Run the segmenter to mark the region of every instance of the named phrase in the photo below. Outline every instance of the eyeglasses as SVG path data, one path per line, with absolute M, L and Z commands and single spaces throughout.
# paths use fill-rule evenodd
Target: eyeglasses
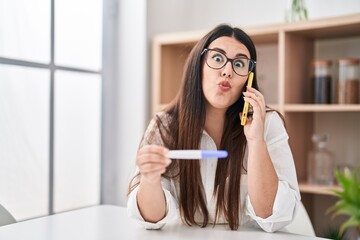
M 201 55 L 205 54 L 205 59 L 206 63 L 210 68 L 215 69 L 220 69 L 224 67 L 228 62 L 231 62 L 233 71 L 238 75 L 241 76 L 247 76 L 253 69 L 255 67 L 256 61 L 249 59 L 244 56 L 245 57 L 238 57 L 233 59 L 229 58 L 224 54 L 217 50 L 213 49 L 206 49 L 206 48 L 202 51 Z

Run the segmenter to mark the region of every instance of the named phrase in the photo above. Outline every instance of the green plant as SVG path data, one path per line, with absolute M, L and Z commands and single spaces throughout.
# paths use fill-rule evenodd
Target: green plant
M 308 15 L 307 10 L 305 5 L 304 0 L 291 0 L 291 5 L 286 15 L 286 21 L 290 22 L 297 21 L 306 20 L 308 19 Z
M 355 168 L 352 172 L 348 169 L 346 169 L 342 172 L 338 171 L 335 172 L 335 176 L 342 190 L 334 190 L 333 193 L 338 199 L 337 201 L 328 211 L 333 213 L 334 216 L 341 215 L 345 215 L 349 216 L 349 219 L 341 225 L 339 233 L 341 235 L 343 234 L 345 229 L 349 227 L 355 227 L 359 229 L 360 225 L 360 188 L 358 174 L 358 170 Z

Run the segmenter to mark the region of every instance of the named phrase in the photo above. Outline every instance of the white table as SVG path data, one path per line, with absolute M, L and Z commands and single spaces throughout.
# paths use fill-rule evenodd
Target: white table
M 0 227 L 0 240 L 7 240 L 73 240 L 130 240 L 134 239 L 139 240 L 143 239 L 150 240 L 154 239 L 159 240 L 164 239 L 168 240 L 189 239 L 198 239 L 215 240 L 224 239 L 228 240 L 235 239 L 243 239 L 241 240 L 254 239 L 258 240 L 267 239 L 280 240 L 321 239 L 279 232 L 275 233 L 268 233 L 255 229 L 241 229 L 237 231 L 230 231 L 221 225 L 214 228 L 211 226 L 206 228 L 192 227 L 182 224 L 171 224 L 167 225 L 161 230 L 146 230 L 139 224 L 127 216 L 126 208 L 122 207 L 106 205 L 101 205 L 67 212 L 45 217 L 30 220 Z

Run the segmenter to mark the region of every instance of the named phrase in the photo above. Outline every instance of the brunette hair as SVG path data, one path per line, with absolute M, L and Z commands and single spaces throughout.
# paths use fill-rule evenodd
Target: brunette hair
M 199 149 L 204 127 L 206 115 L 205 98 L 202 89 L 202 68 L 203 62 L 201 52 L 211 44 L 215 39 L 225 36 L 234 38 L 246 46 L 250 53 L 250 58 L 256 61 L 256 49 L 251 39 L 243 30 L 226 25 L 219 25 L 207 34 L 194 46 L 187 59 L 184 71 L 181 87 L 176 98 L 165 110 L 165 117 L 157 117 L 156 126 L 146 141 L 151 142 L 152 135 L 159 133 L 165 146 L 170 149 Z M 221 214 L 227 220 L 232 231 L 240 226 L 240 181 L 242 171 L 246 171 L 244 164 L 244 156 L 247 143 L 240 121 L 239 114 L 243 107 L 244 103 L 243 97 L 241 97 L 227 109 L 223 135 L 220 144 L 220 148 L 228 151 L 228 158 L 218 161 L 214 184 L 214 195 L 217 199 L 216 205 L 215 224 Z M 203 184 L 201 178 L 199 161 L 181 161 L 173 160 L 163 177 L 175 179 L 179 187 L 179 206 L 182 219 L 188 225 L 197 225 L 204 227 L 208 224 L 209 218 Z M 197 211 L 203 216 L 203 223 L 197 223 L 194 218 Z M 254 70 L 253 87 L 258 89 L 255 66 Z M 131 182 L 130 191 L 138 184 Z

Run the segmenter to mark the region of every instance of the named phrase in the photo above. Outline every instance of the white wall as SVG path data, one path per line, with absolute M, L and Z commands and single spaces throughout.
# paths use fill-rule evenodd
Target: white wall
M 148 3 L 147 21 L 148 33 L 149 38 L 158 33 L 193 30 L 206 29 L 210 29 L 221 23 L 227 23 L 238 26 L 244 26 L 284 22 L 286 10 L 290 4 L 290 0 L 278 0 L 274 1 L 258 0 L 195 0 L 150 0 Z M 360 0 L 304 0 L 308 10 L 308 14 L 310 19 L 335 16 L 360 12 Z
M 118 13 L 119 17 L 118 54 L 119 62 L 117 72 L 118 77 L 117 94 L 117 101 L 118 105 L 114 107 L 118 115 L 118 126 L 116 131 L 118 142 L 117 156 L 118 166 L 117 164 L 119 188 L 115 194 L 117 195 L 117 203 L 125 206 L 127 189 L 129 181 L 135 170 L 134 163 L 139 142 L 142 135 L 147 117 L 147 110 L 146 101 L 148 98 L 148 93 L 146 90 L 146 82 L 148 78 L 146 75 L 147 69 L 146 29 L 146 0 L 135 0 L 131 1 L 125 0 L 119 0 Z

